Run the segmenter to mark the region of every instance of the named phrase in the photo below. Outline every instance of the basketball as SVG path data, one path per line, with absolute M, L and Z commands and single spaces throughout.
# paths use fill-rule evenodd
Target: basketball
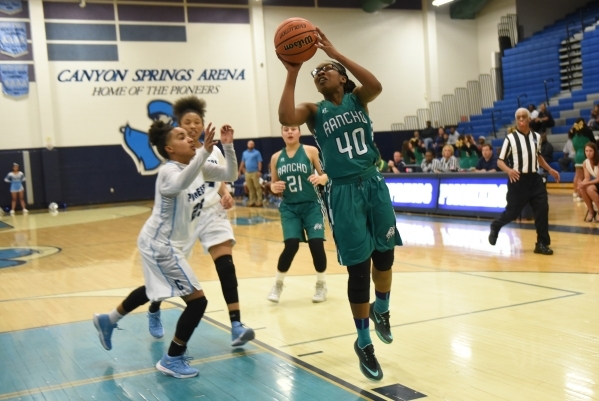
M 291 18 L 282 22 L 278 27 L 275 34 L 274 42 L 276 53 L 284 60 L 291 63 L 303 63 L 313 57 L 317 49 L 315 45 L 317 42 L 317 32 L 315 26 L 307 20 L 302 18 Z

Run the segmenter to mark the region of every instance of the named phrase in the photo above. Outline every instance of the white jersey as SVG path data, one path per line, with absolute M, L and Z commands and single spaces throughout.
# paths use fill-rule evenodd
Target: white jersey
M 169 161 L 160 167 L 156 181 L 155 202 L 151 216 L 146 222 L 142 229 L 142 233 L 154 240 L 163 243 L 182 249 L 193 234 L 193 220 L 199 216 L 205 194 L 206 186 L 205 182 L 198 186 L 192 185 L 200 173 L 205 180 L 224 181 L 235 181 L 237 177 L 237 161 L 233 144 L 223 144 L 226 157 L 226 167 L 216 165 L 212 163 L 205 163 L 210 155 L 203 147 L 196 151 L 196 155 L 188 166 L 174 161 Z
M 216 204 L 219 203 L 221 198 L 218 192 L 220 188 L 221 182 L 217 181 L 206 181 L 206 187 L 203 207 L 207 208 Z M 213 150 L 208 159 L 206 164 L 210 163 L 218 165 L 225 165 L 225 159 L 222 153 L 218 147 L 214 145 Z M 196 179 L 192 185 L 198 187 L 203 183 L 204 177 L 201 173 Z

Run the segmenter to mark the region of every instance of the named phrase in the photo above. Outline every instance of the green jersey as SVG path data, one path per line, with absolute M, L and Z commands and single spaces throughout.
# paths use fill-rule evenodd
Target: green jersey
M 285 149 L 282 150 L 277 160 L 276 166 L 277 174 L 280 180 L 286 182 L 285 189 L 282 194 L 283 198 L 283 202 L 290 203 L 299 203 L 303 202 L 316 201 L 318 198 L 315 188 L 308 178 L 312 173 L 314 168 L 311 161 L 305 151 L 303 145 L 300 145 L 293 157 L 289 157 Z
M 362 172 L 375 165 L 379 156 L 374 145 L 372 123 L 366 111 L 355 94 L 351 93 L 343 96 L 342 103 L 338 106 L 326 100 L 319 102 L 315 118 L 314 135 L 321 152 L 323 160 L 323 169 L 331 179 L 346 177 Z

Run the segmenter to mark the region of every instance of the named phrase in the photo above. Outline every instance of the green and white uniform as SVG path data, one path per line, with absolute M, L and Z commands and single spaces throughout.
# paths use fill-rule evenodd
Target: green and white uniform
M 283 199 L 279 207 L 284 236 L 284 240 L 296 238 L 306 243 L 306 233 L 308 239 L 320 238 L 324 239 L 324 220 L 322 202 L 315 188 L 308 178 L 313 173 L 314 167 L 305 151 L 304 146 L 300 145 L 293 157 L 289 157 L 285 149 L 282 150 L 276 163 L 277 174 L 280 180 L 286 183 L 285 189 L 282 194 Z
M 318 103 L 313 132 L 323 160 L 323 168 L 329 179 L 326 189 L 326 205 L 334 239 L 337 247 L 339 263 L 346 266 L 354 265 L 368 260 L 374 250 L 384 252 L 402 244 L 396 225 L 395 213 L 392 206 L 388 189 L 382 176 L 377 170 L 376 163 L 379 156 L 374 145 L 372 123 L 366 111 L 355 94 L 345 94 L 339 106 L 325 100 Z

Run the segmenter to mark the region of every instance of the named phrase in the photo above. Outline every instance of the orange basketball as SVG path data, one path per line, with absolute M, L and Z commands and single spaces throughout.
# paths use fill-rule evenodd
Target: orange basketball
M 277 29 L 275 34 L 274 43 L 276 52 L 282 59 L 291 63 L 302 63 L 313 57 L 317 49 L 315 45 L 317 41 L 316 30 L 315 26 L 307 20 L 302 18 L 291 18 L 282 22 Z

